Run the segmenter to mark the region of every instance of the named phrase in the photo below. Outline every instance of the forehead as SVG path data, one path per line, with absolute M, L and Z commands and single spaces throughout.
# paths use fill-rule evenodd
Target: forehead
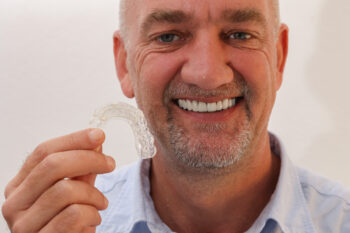
M 180 11 L 192 16 L 193 19 L 206 20 L 208 21 L 215 20 L 221 17 L 223 13 L 232 10 L 243 10 L 252 9 L 257 12 L 259 12 L 268 22 L 272 16 L 271 0 L 128 0 L 134 2 L 132 9 L 129 9 L 129 19 L 140 26 L 142 23 L 152 12 L 162 10 Z

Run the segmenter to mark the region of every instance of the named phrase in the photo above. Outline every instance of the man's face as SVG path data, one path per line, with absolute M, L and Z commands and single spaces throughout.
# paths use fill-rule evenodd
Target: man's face
M 159 154 L 173 160 L 176 158 L 186 165 L 194 167 L 225 167 L 234 163 L 245 154 L 253 151 L 262 135 L 267 132 L 267 125 L 274 101 L 276 92 L 280 86 L 287 47 L 287 29 L 282 27 L 279 32 L 276 28 L 273 9 L 269 0 L 151 0 L 135 0 L 135 6 L 127 12 L 128 32 L 128 48 L 126 52 L 120 52 L 123 48 L 116 51 L 118 73 L 124 93 L 129 97 L 136 96 L 137 103 L 144 113 L 156 138 Z

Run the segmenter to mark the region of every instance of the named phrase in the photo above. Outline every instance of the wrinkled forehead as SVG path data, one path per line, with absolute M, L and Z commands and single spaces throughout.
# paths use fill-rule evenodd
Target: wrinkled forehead
M 253 13 L 258 17 L 259 17 L 269 23 L 273 15 L 271 0 L 125 0 L 128 1 L 132 1 L 133 5 L 129 5 L 127 15 L 129 23 L 130 23 L 134 26 L 140 27 L 151 15 L 156 16 L 157 12 L 174 12 L 176 11 L 184 13 L 184 16 L 190 16 L 192 20 L 198 20 L 202 22 L 213 21 L 220 19 L 229 12 L 242 11 Z

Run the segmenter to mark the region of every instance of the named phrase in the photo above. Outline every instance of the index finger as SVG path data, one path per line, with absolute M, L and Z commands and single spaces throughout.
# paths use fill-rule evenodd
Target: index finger
M 35 167 L 46 157 L 52 153 L 61 152 L 72 150 L 92 150 L 98 147 L 104 142 L 105 136 L 104 132 L 100 129 L 91 128 L 79 131 L 63 136 L 52 139 L 40 144 L 27 158 L 25 162 L 19 172 L 11 181 L 6 188 L 5 193 L 5 197 L 7 198 L 14 188 L 20 185 L 22 182 L 32 170 Z

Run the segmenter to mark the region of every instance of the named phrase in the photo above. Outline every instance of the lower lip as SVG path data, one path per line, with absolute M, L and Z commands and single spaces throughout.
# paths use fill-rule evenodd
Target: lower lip
M 176 107 L 176 111 L 180 113 L 181 114 L 185 114 L 187 118 L 188 117 L 194 118 L 198 121 L 213 122 L 217 122 L 224 121 L 231 117 L 240 108 L 243 103 L 244 99 L 241 99 L 236 105 L 228 109 L 222 111 L 216 112 L 204 112 L 206 113 L 200 112 L 194 112 L 185 110 L 174 104 Z

